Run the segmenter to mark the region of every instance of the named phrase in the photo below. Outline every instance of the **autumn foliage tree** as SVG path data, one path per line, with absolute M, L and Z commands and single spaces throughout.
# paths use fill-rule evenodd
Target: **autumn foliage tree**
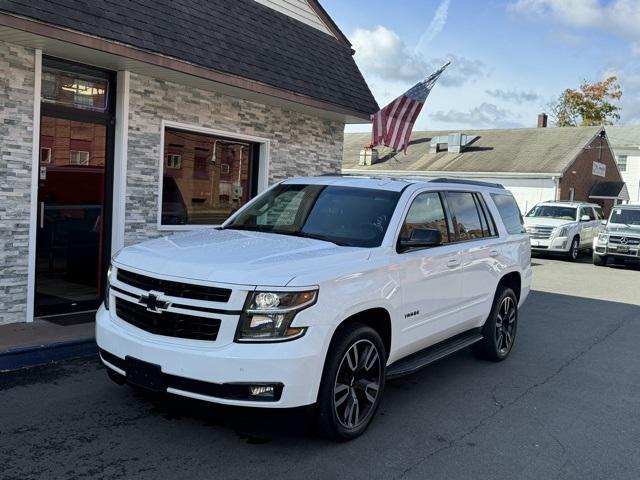
M 588 126 L 611 125 L 620 118 L 619 112 L 620 108 L 614 103 L 622 97 L 622 90 L 614 75 L 602 81 L 594 83 L 583 82 L 578 89 L 566 89 L 551 106 L 551 114 L 557 126 Z

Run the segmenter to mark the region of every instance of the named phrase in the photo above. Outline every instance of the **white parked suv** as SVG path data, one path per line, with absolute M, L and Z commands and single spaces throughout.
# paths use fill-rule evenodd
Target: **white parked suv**
M 387 379 L 414 372 L 428 364 L 470 345 L 478 356 L 495 361 L 505 360 L 514 345 L 519 307 L 525 301 L 531 286 L 530 246 L 514 196 L 498 185 L 449 180 L 382 179 L 335 176 L 286 180 L 274 186 L 232 215 L 222 226 L 156 239 L 123 249 L 113 258 L 107 302 L 97 312 L 96 336 L 101 358 L 114 381 L 228 405 L 271 408 L 316 405 L 319 430 L 332 439 L 350 439 L 364 432 L 379 405 Z
M 604 217 L 601 206 L 593 203 L 575 202 L 542 202 L 533 207 L 525 216 L 524 220 L 527 232 L 530 237 L 532 252 L 539 252 L 559 253 L 565 255 L 569 260 L 574 261 L 578 258 L 580 250 L 587 250 L 592 248 L 593 239 L 602 231 Z

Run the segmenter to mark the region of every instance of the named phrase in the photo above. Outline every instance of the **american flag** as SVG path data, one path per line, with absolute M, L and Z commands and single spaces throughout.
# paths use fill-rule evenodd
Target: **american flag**
M 420 82 L 372 116 L 373 123 L 372 146 L 383 144 L 398 152 L 400 145 L 406 154 L 413 127 L 424 104 L 431 90 L 438 79 L 450 62 L 448 62 L 424 80 Z

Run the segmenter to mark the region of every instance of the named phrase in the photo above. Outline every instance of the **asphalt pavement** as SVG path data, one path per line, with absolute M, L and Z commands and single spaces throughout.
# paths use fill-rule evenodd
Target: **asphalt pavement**
M 426 479 L 638 479 L 640 465 L 640 268 L 593 267 L 587 259 L 574 265 L 560 260 L 535 258 L 534 263 L 534 290 L 521 313 L 515 349 L 509 359 L 499 365 L 477 360 L 466 350 L 410 376 L 388 383 L 386 394 L 375 422 L 363 437 L 349 443 L 333 444 L 310 434 L 310 413 L 304 409 L 280 412 L 226 408 L 181 398 L 151 396 L 112 383 L 96 359 L 75 360 L 0 375 L 0 479 L 226 479 L 405 478 Z

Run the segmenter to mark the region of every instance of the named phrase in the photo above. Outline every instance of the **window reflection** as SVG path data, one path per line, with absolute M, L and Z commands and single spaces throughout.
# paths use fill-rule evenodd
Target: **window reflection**
M 256 174 L 251 167 L 255 145 L 247 142 L 166 128 L 164 139 L 162 210 L 162 225 L 215 224 L 222 223 L 229 215 L 247 202 L 250 197 L 251 176 Z

